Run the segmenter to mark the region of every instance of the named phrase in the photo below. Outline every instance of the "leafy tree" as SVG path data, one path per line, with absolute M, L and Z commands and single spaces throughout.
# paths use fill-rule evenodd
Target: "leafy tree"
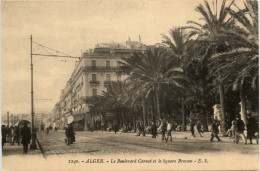
M 247 109 L 246 105 L 245 86 L 247 84 L 251 84 L 252 88 L 256 88 L 256 83 L 259 75 L 258 72 L 259 63 L 258 22 L 258 5 L 257 1 L 253 0 L 254 1 L 246 1 L 244 9 L 240 9 L 235 5 L 227 8 L 226 10 L 232 17 L 236 21 L 236 25 L 238 29 L 234 30 L 231 29 L 227 30 L 223 30 L 222 34 L 218 36 L 218 39 L 226 40 L 227 44 L 232 48 L 228 52 L 218 53 L 212 58 L 211 65 L 211 73 L 214 74 L 219 73 L 220 77 L 219 85 L 224 85 L 228 89 L 231 87 L 236 88 L 238 87 L 240 91 L 240 96 L 242 108 L 242 118 L 246 123 L 246 115 Z M 241 30 L 238 33 L 237 30 Z
M 168 84 L 176 89 L 183 88 L 184 80 L 182 67 L 181 69 L 180 64 L 180 59 L 175 56 L 169 51 L 164 48 L 149 48 L 143 53 L 134 53 L 132 57 L 124 59 L 125 65 L 127 66 L 131 65 L 131 71 L 128 79 L 131 83 L 136 91 L 135 92 L 141 96 L 143 100 L 143 107 L 144 105 L 144 99 L 148 97 L 151 92 L 155 92 L 156 98 L 156 104 L 158 119 L 162 118 L 161 114 L 160 103 L 160 95 L 163 90 L 161 87 L 163 85 Z M 144 114 L 147 112 L 143 110 Z
M 221 40 L 223 39 L 218 39 L 220 34 L 223 33 L 223 30 L 229 30 L 233 28 L 234 28 L 234 20 L 228 16 L 228 12 L 225 9 L 227 5 L 226 4 L 226 0 L 224 0 L 221 5 L 221 7 L 218 14 L 218 10 L 216 8 L 216 12 L 213 12 L 213 10 L 210 6 L 206 0 L 204 3 L 204 5 L 200 4 L 197 6 L 196 11 L 200 13 L 203 18 L 202 17 L 203 23 L 203 24 L 194 21 L 190 21 L 186 22 L 191 25 L 185 28 L 190 29 L 191 29 L 190 34 L 192 36 L 197 36 L 197 39 L 198 43 L 206 43 L 208 48 L 206 52 L 207 52 L 206 56 L 211 56 L 219 52 L 222 52 L 227 50 L 225 45 L 225 41 Z M 219 85 L 218 87 L 218 91 L 220 96 L 220 100 L 222 112 L 221 120 L 222 130 L 222 132 L 223 136 L 226 132 L 226 113 L 225 108 L 224 89 L 223 85 Z M 217 82 L 220 81 L 220 75 L 217 75 Z M 232 3 L 228 5 L 229 8 L 232 4 Z

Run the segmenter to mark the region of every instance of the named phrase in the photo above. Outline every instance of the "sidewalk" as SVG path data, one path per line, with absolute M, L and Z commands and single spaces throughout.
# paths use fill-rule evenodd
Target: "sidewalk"
M 22 144 L 18 145 L 16 142 L 14 145 L 10 145 L 10 143 L 5 143 L 3 148 L 2 155 L 3 158 L 7 156 L 19 156 L 24 157 L 22 156 L 38 157 L 42 157 L 43 159 L 43 156 L 40 149 L 38 145 L 37 144 L 37 149 L 35 150 L 30 149 L 30 144 L 28 147 L 28 154 L 23 154 L 23 146 Z
M 36 147 L 39 149 L 35 150 L 31 150 L 29 146 L 28 150 L 28 154 L 23 154 L 23 145 L 21 144 L 19 145 L 18 146 L 16 142 L 14 145 L 10 145 L 10 143 L 5 143 L 3 148 L 2 155 L 2 170 L 11 171 L 16 171 L 35 170 L 45 170 L 47 169 L 43 169 L 46 165 L 48 163 L 46 163 L 39 147 Z

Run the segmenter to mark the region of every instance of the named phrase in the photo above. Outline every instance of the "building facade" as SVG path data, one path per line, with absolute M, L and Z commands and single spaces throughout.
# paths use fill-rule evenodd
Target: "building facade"
M 100 124 L 100 119 L 93 117 L 89 112 L 89 105 L 87 101 L 91 98 L 95 96 L 102 95 L 102 92 L 106 92 L 106 84 L 111 81 L 122 81 L 126 79 L 128 75 L 124 75 L 120 68 L 122 59 L 124 57 L 128 57 L 132 52 L 141 51 L 145 48 L 141 45 L 141 40 L 139 37 L 139 41 L 131 41 L 129 37 L 129 40 L 124 44 L 109 43 L 103 44 L 97 44 L 95 48 L 83 53 L 82 57 L 80 61 L 76 62 L 74 70 L 64 89 L 61 92 L 60 100 L 61 108 L 61 114 L 62 118 L 60 120 L 64 121 L 64 127 L 66 127 L 67 119 L 68 116 L 72 115 L 74 119 L 74 130 L 84 130 L 86 131 L 91 129 L 98 124 L 94 124 L 98 121 Z M 57 116 L 60 114 L 56 114 Z

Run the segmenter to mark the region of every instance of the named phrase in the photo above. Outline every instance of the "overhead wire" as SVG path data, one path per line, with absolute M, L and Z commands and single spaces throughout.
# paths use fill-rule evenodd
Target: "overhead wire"
M 60 57 L 75 58 L 82 58 L 80 57 L 72 56 L 65 53 L 59 51 L 55 49 L 53 49 L 39 43 L 33 41 L 33 43 L 38 45 L 39 46 L 43 48 L 41 49 L 44 49 L 48 54 L 49 52 L 49 55 L 43 54 L 35 54 L 33 55 L 47 56 Z M 61 55 L 57 55 L 53 54 L 46 50 L 47 49 L 48 49 L 57 53 L 58 54 L 63 54 Z

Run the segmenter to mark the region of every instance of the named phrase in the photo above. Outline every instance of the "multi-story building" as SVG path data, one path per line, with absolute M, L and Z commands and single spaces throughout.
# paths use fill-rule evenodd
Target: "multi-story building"
M 137 51 L 141 51 L 144 49 L 141 44 L 141 40 L 139 36 L 139 41 L 131 41 L 130 39 L 124 44 L 108 43 L 110 44 L 97 44 L 94 50 L 90 50 L 87 52 L 83 53 L 82 58 L 75 64 L 75 68 L 69 80 L 64 88 L 61 93 L 60 103 L 62 104 L 62 109 L 63 119 L 66 123 L 66 119 L 69 115 L 73 115 L 74 121 L 74 128 L 77 130 L 87 130 L 93 127 L 93 119 L 89 112 L 89 104 L 87 103 L 88 99 L 92 98 L 93 96 L 102 95 L 102 91 L 106 91 L 105 83 L 112 81 L 122 81 L 127 78 L 127 75 L 122 74 L 120 67 L 120 62 L 123 57 L 128 57 L 132 52 Z
M 37 112 L 36 114 L 35 112 L 34 118 L 35 128 L 41 130 L 43 130 L 46 125 L 44 125 L 44 120 L 49 117 L 49 116 L 50 115 L 45 112 Z

